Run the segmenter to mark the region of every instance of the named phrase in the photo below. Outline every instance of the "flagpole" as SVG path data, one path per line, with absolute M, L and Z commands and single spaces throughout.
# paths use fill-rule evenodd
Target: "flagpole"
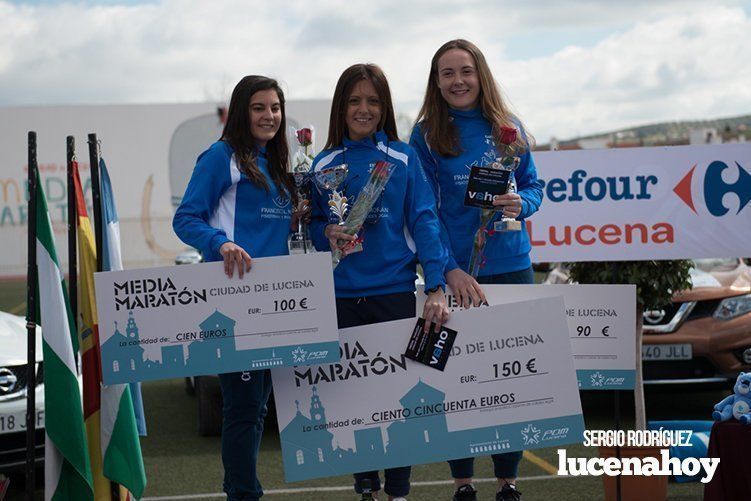
M 36 377 L 36 296 L 37 287 L 36 236 L 36 208 L 37 186 L 37 153 L 36 132 L 29 130 L 28 137 L 28 239 L 27 288 L 27 313 L 26 317 L 27 337 L 27 400 L 26 423 L 26 489 L 27 499 L 34 499 L 35 483 L 35 461 L 36 449 L 35 444 L 36 422 L 36 401 L 35 397 Z
M 103 240 L 102 235 L 103 228 L 102 223 L 101 198 L 98 145 L 96 134 L 90 133 L 88 136 L 92 195 L 92 200 L 94 216 L 94 228 L 97 262 L 96 271 L 102 271 L 103 256 L 102 249 L 102 244 Z
M 78 326 L 77 280 L 77 204 L 74 183 L 73 161 L 75 154 L 75 141 L 74 136 L 67 136 L 66 140 L 67 152 L 67 190 L 68 212 L 68 250 L 69 268 L 68 275 L 69 302 L 75 326 Z
M 89 133 L 88 139 L 92 196 L 92 207 L 94 215 L 94 233 L 96 252 L 96 271 L 99 272 L 103 270 L 103 227 L 101 201 L 101 186 L 99 164 L 99 143 L 95 133 Z M 110 481 L 110 491 L 113 501 L 117 501 L 120 499 L 119 492 L 119 486 L 116 482 Z

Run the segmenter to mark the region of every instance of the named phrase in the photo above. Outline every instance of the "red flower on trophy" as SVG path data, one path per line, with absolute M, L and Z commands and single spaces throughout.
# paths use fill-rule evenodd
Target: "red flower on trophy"
M 298 142 L 302 146 L 311 146 L 313 137 L 312 130 L 309 128 L 301 128 L 303 129 L 296 130 L 296 134 Z
M 517 129 L 513 127 L 502 126 L 500 133 L 500 142 L 505 145 L 509 145 L 515 142 L 517 138 Z

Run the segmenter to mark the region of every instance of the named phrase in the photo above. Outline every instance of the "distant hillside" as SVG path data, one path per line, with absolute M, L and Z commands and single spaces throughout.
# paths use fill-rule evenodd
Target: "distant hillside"
M 630 146 L 640 146 L 688 144 L 690 131 L 697 129 L 715 129 L 723 137 L 723 141 L 732 140 L 740 135 L 745 136 L 746 140 L 751 140 L 751 114 L 736 117 L 689 121 L 666 122 L 635 127 L 563 140 L 559 140 L 559 149 L 569 149 L 579 147 L 580 141 L 595 141 L 599 139 L 607 139 L 611 145 Z M 540 144 L 537 149 L 549 149 L 549 144 Z

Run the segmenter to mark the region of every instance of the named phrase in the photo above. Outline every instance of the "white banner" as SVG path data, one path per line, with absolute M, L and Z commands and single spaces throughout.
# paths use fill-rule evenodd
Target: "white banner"
M 339 360 L 333 279 L 330 252 L 254 259 L 252 269 L 241 279 L 236 275 L 230 279 L 225 275 L 223 262 L 95 273 L 103 379 L 105 384 L 262 369 L 273 367 L 330 362 Z
M 634 389 L 636 370 L 635 362 L 636 304 L 636 291 L 634 285 L 502 285 L 482 284 L 489 306 L 548 297 L 563 297 L 568 321 L 569 335 L 579 388 L 585 390 Z M 452 311 L 462 311 L 456 297 L 448 292 L 446 296 L 449 307 Z M 422 311 L 425 299 L 421 286 L 417 288 L 417 311 Z M 500 319 L 496 324 L 496 328 L 503 332 L 508 328 Z
M 557 446 L 580 441 L 584 429 L 562 300 L 558 297 L 456 312 L 446 326 L 459 331 L 444 372 L 405 358 L 404 353 L 417 319 L 407 319 L 340 330 L 342 361 L 329 365 L 273 369 L 272 374 L 286 480 L 290 481 L 512 451 Z M 503 330 L 496 329 L 500 321 L 506 326 Z
M 527 221 L 532 245 L 532 259 L 536 262 L 632 260 L 729 257 L 744 257 L 750 255 L 751 211 L 751 144 L 716 145 L 535 152 L 539 178 L 545 182 L 542 209 Z
M 220 137 L 223 125 L 217 113 L 217 106 L 225 103 L 38 106 L 0 107 L 0 209 L 0 237 L 4 243 L 0 259 L 0 277 L 25 276 L 27 223 L 25 189 L 27 173 L 27 133 L 31 130 L 38 132 L 37 154 L 41 180 L 46 196 L 62 269 L 67 269 L 66 135 L 74 135 L 85 199 L 90 203 L 89 161 L 87 135 L 93 132 L 101 142 L 101 156 L 107 164 L 116 200 L 123 244 L 122 253 L 125 268 L 154 266 L 174 264 L 174 257 L 187 248 L 172 232 L 173 201 L 179 200 L 189 180 L 198 155 Z M 318 131 L 327 131 L 330 106 L 329 100 L 286 101 L 287 124 L 294 126 L 313 123 Z

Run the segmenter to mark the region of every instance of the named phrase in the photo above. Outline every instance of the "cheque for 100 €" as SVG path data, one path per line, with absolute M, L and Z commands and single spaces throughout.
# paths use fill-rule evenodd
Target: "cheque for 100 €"
M 103 378 L 106 384 L 267 368 L 275 366 L 300 365 L 338 360 L 338 342 L 332 274 L 324 253 L 317 254 L 253 259 L 253 268 L 242 277 L 226 277 L 221 262 L 99 273 L 95 275 L 99 311 Z

